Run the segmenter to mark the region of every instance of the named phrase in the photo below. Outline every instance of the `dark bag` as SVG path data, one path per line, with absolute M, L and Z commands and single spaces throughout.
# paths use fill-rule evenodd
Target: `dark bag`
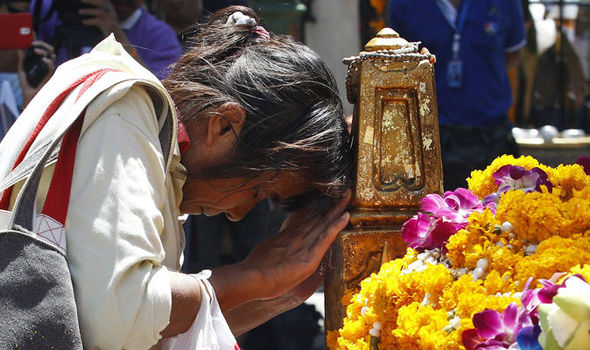
M 79 96 L 92 84 L 103 75 L 112 70 L 102 69 L 91 73 L 75 81 L 56 97 L 41 117 L 20 152 L 13 167 L 13 173 L 28 169 L 32 169 L 13 207 L 12 212 L 8 211 L 13 186 L 7 187 L 0 199 L 0 349 L 82 349 L 82 344 L 72 282 L 66 258 L 65 222 L 67 214 L 76 149 L 84 117 L 84 112 L 62 133 L 29 155 L 30 148 L 37 136 L 67 96 L 77 87 L 86 83 L 86 88 L 82 87 Z M 61 141 L 61 146 L 43 209 L 41 214 L 36 215 L 35 204 L 40 179 L 47 162 L 56 147 Z
M 44 166 L 52 151 L 61 140 L 61 136 L 51 143 L 37 163 L 33 171 L 23 187 L 13 208 L 8 227 L 0 229 L 0 349 L 82 349 L 82 345 L 72 284 L 66 257 L 58 248 L 42 239 L 34 232 L 33 225 L 35 214 L 34 204 L 38 186 Z

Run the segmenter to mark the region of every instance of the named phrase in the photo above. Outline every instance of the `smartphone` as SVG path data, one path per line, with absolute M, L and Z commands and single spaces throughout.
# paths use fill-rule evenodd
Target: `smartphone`
M 24 13 L 4 14 L 0 14 L 0 39 L 0 49 L 23 49 L 31 47 L 33 39 L 33 26 L 32 15 L 29 13 Z

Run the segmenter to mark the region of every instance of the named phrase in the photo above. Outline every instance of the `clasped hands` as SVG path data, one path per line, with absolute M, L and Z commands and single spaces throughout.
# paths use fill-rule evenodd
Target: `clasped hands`
M 318 288 L 323 279 L 319 267 L 323 257 L 341 230 L 347 225 L 350 215 L 345 210 L 350 200 L 350 190 L 327 214 L 321 215 L 312 213 L 306 208 L 293 212 L 285 221 L 279 233 L 257 245 L 244 262 L 215 269 L 210 280 L 214 287 L 220 304 L 229 323 L 235 334 L 240 334 L 264 322 L 269 319 L 302 303 Z

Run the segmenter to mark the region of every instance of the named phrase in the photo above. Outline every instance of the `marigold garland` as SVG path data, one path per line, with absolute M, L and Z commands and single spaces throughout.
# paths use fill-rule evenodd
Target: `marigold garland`
M 385 263 L 378 272 L 361 282 L 359 291 L 353 295 L 347 293 L 342 304 L 347 305 L 343 328 L 328 335 L 327 342 L 330 349 L 370 349 L 371 339 L 377 335 L 380 349 L 465 349 L 462 340 L 463 331 L 474 329 L 473 316 L 487 309 L 501 313 L 513 302 L 520 308 L 523 288 L 540 288 L 539 280 L 549 280 L 555 273 L 564 272 L 567 276 L 580 275 L 590 282 L 590 178 L 580 165 L 563 165 L 553 168 L 541 164 L 531 157 L 500 156 L 482 171 L 473 171 L 468 181 L 470 191 L 484 202 L 487 196 L 496 194 L 499 199 L 495 205 L 469 214 L 467 225 L 450 236 L 443 250 L 409 249 L 404 257 Z M 542 185 L 535 191 L 526 191 L 516 188 L 499 193 L 499 182 L 493 176 L 505 165 L 521 167 L 528 171 L 538 168 L 547 174 L 548 186 Z M 559 284 L 567 277 L 562 276 Z

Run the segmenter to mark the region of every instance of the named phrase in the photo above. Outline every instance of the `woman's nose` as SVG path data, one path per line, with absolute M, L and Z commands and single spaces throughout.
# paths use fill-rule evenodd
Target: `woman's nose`
M 225 211 L 226 216 L 229 220 L 234 222 L 242 220 L 258 203 L 262 199 L 258 198 L 254 198 L 246 203 L 244 203 L 239 206 Z

